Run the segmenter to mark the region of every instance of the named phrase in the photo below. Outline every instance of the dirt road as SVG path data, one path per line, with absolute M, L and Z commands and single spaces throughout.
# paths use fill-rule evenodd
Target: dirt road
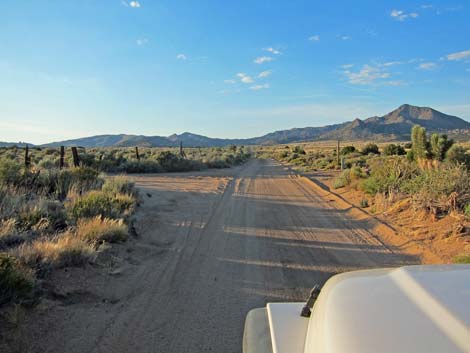
M 269 301 L 303 300 L 313 284 L 323 282 L 335 273 L 367 267 L 395 266 L 417 261 L 402 254 L 397 254 L 377 240 L 367 223 L 349 218 L 303 179 L 295 176 L 274 161 L 254 160 L 241 167 L 213 172 L 135 177 L 145 201 L 138 214 L 137 231 L 140 237 L 111 250 L 112 258 L 103 255 L 102 267 L 92 269 L 93 275 L 77 272 L 60 273 L 56 281 L 62 280 L 67 292 L 62 301 L 51 300 L 28 321 L 42 322 L 23 335 L 30 352 L 73 352 L 120 353 L 161 352 L 165 353 L 206 352 L 228 353 L 241 351 L 241 340 L 245 315 L 251 308 L 263 306 Z

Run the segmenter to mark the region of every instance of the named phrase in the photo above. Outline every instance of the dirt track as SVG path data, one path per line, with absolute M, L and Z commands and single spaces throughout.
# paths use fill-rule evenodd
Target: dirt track
M 306 180 L 295 176 L 273 161 L 254 160 L 244 166 L 232 169 L 189 174 L 158 175 L 136 177 L 137 184 L 141 187 L 144 203 L 139 212 L 137 226 L 138 238 L 115 248 L 101 260 L 101 267 L 58 274 L 55 280 L 63 283 L 66 299 L 46 301 L 25 323 L 23 352 L 95 352 L 99 353 L 144 352 L 215 352 L 219 353 L 240 352 L 244 318 L 248 310 L 265 305 L 267 301 L 282 301 L 303 300 L 314 283 L 321 283 L 337 272 L 367 267 L 394 266 L 417 261 L 407 256 L 393 252 L 376 239 L 368 222 L 348 218 L 344 211 L 334 207 L 334 203 L 323 196 Z

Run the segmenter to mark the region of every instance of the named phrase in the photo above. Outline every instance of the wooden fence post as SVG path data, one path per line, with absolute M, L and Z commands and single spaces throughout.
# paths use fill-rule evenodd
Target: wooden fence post
M 185 158 L 185 153 L 183 149 L 183 143 L 184 142 L 180 141 L 180 156 L 183 158 Z
M 62 169 L 64 168 L 64 160 L 65 152 L 65 148 L 64 146 L 60 146 L 60 155 L 59 164 L 59 168 Z
M 340 163 L 340 140 L 337 140 L 337 164 L 339 167 Z
M 77 147 L 72 147 L 72 152 L 74 167 L 79 167 L 80 165 L 80 161 L 77 149 Z
M 31 160 L 29 154 L 29 148 L 27 144 L 25 147 L 24 163 L 27 171 L 29 169 L 31 164 Z
M 137 160 L 140 161 L 140 157 L 139 153 L 138 146 L 135 147 L 135 152 Z

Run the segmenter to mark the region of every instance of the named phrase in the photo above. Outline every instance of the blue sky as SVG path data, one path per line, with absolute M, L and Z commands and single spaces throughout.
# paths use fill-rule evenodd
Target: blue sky
M 105 133 L 129 133 L 151 135 L 166 135 L 188 131 L 215 137 L 249 137 L 292 127 L 317 126 L 376 115 L 382 115 L 404 103 L 429 106 L 470 121 L 470 4 L 464 0 L 456 1 L 275 1 L 85 0 L 68 1 L 38 0 L 1 0 L 0 8 L 0 140 L 38 143 Z

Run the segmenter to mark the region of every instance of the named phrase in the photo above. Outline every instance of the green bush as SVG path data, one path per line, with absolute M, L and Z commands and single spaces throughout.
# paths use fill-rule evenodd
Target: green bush
M 128 194 L 132 194 L 135 192 L 134 183 L 130 181 L 126 176 L 116 176 L 114 177 L 110 177 L 106 179 L 102 187 L 102 191 L 106 193 L 117 194 L 121 193 Z
M 451 163 L 456 164 L 463 164 L 468 167 L 470 166 L 470 155 L 468 154 L 467 153 L 466 149 L 462 147 L 457 145 L 454 145 L 447 151 L 446 156 L 446 160 Z
M 352 153 L 356 151 L 356 148 L 355 147 L 351 145 L 352 146 L 346 146 L 341 149 L 340 154 L 342 155 L 346 155 Z
M 379 149 L 377 145 L 372 143 L 368 143 L 370 144 L 365 145 L 363 149 L 362 150 L 362 154 L 366 155 L 371 154 L 380 154 Z
M 470 255 L 460 255 L 462 256 L 457 256 L 454 260 L 455 263 L 464 264 L 470 264 Z
M 394 157 L 383 157 L 371 160 L 370 163 L 370 176 L 361 183 L 363 191 L 369 194 L 374 195 L 379 192 L 389 193 L 392 192 L 400 191 L 402 184 L 406 181 L 412 179 L 418 175 L 419 173 L 417 166 L 413 163 L 409 163 L 405 158 L 396 156 Z
M 89 218 L 99 216 L 116 219 L 126 215 L 134 209 L 136 201 L 131 195 L 123 194 L 112 194 L 100 191 L 91 191 L 86 194 L 76 199 L 71 201 L 67 204 L 67 208 L 71 217 L 77 220 L 81 218 Z
M 31 298 L 33 293 L 34 281 L 31 273 L 20 266 L 15 258 L 6 254 L 0 254 L 0 305 L 13 301 L 20 301 Z
M 22 173 L 23 169 L 22 165 L 17 162 L 13 160 L 5 159 L 0 159 L 0 184 L 11 185 L 15 185 L 19 184 L 22 180 Z
M 350 171 L 349 169 L 345 169 L 347 170 L 342 171 L 340 175 L 334 180 L 333 187 L 335 189 L 341 188 L 346 186 L 350 184 L 351 182 Z
M 361 199 L 360 202 L 360 206 L 361 208 L 365 208 L 369 207 L 369 204 L 367 199 Z
M 383 154 L 387 156 L 396 155 L 405 155 L 406 153 L 405 149 L 400 145 L 392 144 L 388 144 L 383 150 Z

